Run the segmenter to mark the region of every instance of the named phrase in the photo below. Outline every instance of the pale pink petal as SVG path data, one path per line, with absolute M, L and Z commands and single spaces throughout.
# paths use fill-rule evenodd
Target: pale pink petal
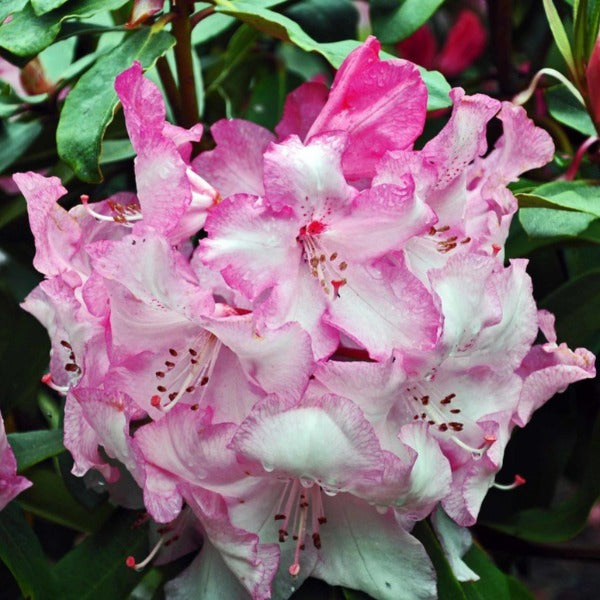
M 106 279 L 118 282 L 124 286 L 139 300 L 158 309 L 168 309 L 190 319 L 213 313 L 214 303 L 210 290 L 203 290 L 197 283 L 196 276 L 183 256 L 171 247 L 165 239 L 151 229 L 140 235 L 131 235 L 118 242 L 106 241 L 90 244 L 85 248 L 91 258 L 95 270 Z
M 377 431 L 384 422 L 391 408 L 397 399 L 399 386 L 405 381 L 406 375 L 393 358 L 383 362 L 370 363 L 359 361 L 344 361 L 330 360 L 319 364 L 315 371 L 315 377 L 333 393 L 353 400 L 362 410 L 365 416 Z M 382 439 L 382 446 L 387 449 Z
M 323 84 L 319 82 L 306 82 L 297 88 L 287 96 L 284 106 L 282 119 L 275 128 L 278 138 L 282 140 L 292 134 L 297 135 L 300 139 L 304 140 L 312 124 L 319 114 L 326 102 L 329 93 L 327 87 Z
M 365 261 L 377 258 L 388 252 L 401 249 L 411 237 L 426 233 L 437 218 L 431 209 L 415 195 L 414 184 L 411 176 L 407 175 L 402 182 L 395 185 L 389 184 L 376 185 L 360 193 L 354 200 L 347 215 L 343 216 L 320 234 L 320 238 L 329 250 L 334 251 L 342 258 Z
M 206 537 L 220 554 L 226 566 L 240 582 L 250 595 L 253 600 L 268 600 L 271 596 L 271 583 L 277 570 L 279 559 L 279 547 L 275 544 L 260 544 L 258 536 L 235 526 L 231 523 L 225 502 L 220 495 L 197 488 L 188 488 L 185 492 L 186 500 L 202 524 Z
M 71 391 L 73 400 L 79 405 L 82 416 L 95 433 L 97 445 L 101 445 L 108 456 L 121 462 L 133 476 L 139 485 L 143 484 L 144 472 L 139 453 L 132 443 L 132 439 L 129 434 L 129 422 L 134 410 L 131 399 L 126 394 L 112 393 L 107 393 L 103 390 L 78 387 Z
M 168 134 L 170 130 L 165 133 L 165 106 L 157 86 L 142 75 L 142 67 L 138 62 L 134 62 L 133 66 L 119 75 L 115 81 L 115 88 L 123 106 L 128 132 L 137 155 L 134 163 L 139 201 L 142 209 L 144 224 L 171 235 L 176 243 L 185 238 L 188 232 L 177 230 L 180 221 L 192 200 L 192 191 L 186 172 L 187 166 L 175 143 Z
M 73 268 L 71 262 L 78 249 L 81 236 L 81 229 L 71 216 L 56 201 L 68 192 L 57 177 L 46 178 L 32 171 L 25 173 L 17 173 L 12 177 L 26 199 L 30 225 L 35 240 L 36 252 L 33 262 L 36 269 L 49 276 L 56 275 Z
M 461 88 L 455 88 L 450 93 L 454 106 L 451 118 L 444 128 L 437 136 L 427 143 L 423 149 L 423 154 L 426 159 L 436 166 L 438 172 L 436 187 L 442 189 L 464 173 L 465 167 L 478 157 L 484 154 L 487 148 L 486 134 L 487 122 L 500 110 L 500 102 L 482 94 L 467 96 Z
M 550 161 L 554 155 L 554 144 L 551 137 L 544 129 L 535 126 L 523 107 L 514 105 L 508 102 L 503 102 L 498 117 L 503 122 L 503 135 L 496 143 L 493 151 L 482 161 L 482 165 L 488 178 L 487 187 L 494 186 L 500 187 L 517 180 L 522 173 L 544 165 Z
M 291 267 L 301 259 L 300 249 L 296 242 L 299 227 L 295 219 L 287 212 L 276 214 L 259 198 L 246 195 L 238 195 L 225 199 L 209 214 L 205 227 L 210 237 L 201 241 L 198 253 L 203 262 L 211 268 L 220 270 L 226 282 L 232 287 L 242 292 L 248 299 L 253 300 L 263 292 L 286 278 Z
M 280 280 L 269 296 L 254 312 L 254 317 L 260 334 L 264 335 L 265 328 L 276 329 L 290 322 L 298 322 L 311 337 L 313 352 L 316 360 L 320 360 L 332 354 L 339 344 L 339 333 L 327 323 L 326 311 L 328 304 L 328 296 L 323 290 L 317 279 L 311 275 L 303 260 L 295 264 L 289 264 L 284 276 Z
M 429 435 L 427 425 L 420 423 L 411 423 L 402 427 L 398 435 L 399 440 L 417 453 L 408 478 L 404 484 L 404 488 L 394 502 L 398 514 L 407 525 L 422 519 L 429 515 L 439 501 L 446 495 L 452 479 L 450 464 L 433 438 Z
M 221 342 L 231 349 L 237 357 L 248 378 L 266 392 L 279 394 L 286 397 L 296 399 L 300 398 L 308 383 L 308 378 L 313 369 L 314 363 L 310 337 L 297 323 L 288 323 L 278 329 L 272 330 L 264 328 L 261 335 L 256 334 L 251 315 L 206 320 L 206 328 L 217 336 Z
M 384 360 L 391 356 L 394 350 L 409 353 L 431 349 L 437 341 L 440 327 L 440 315 L 432 297 L 425 287 L 407 268 L 401 253 L 396 253 L 367 265 L 350 264 L 344 272 L 345 284 L 339 288 L 338 297 L 331 302 L 326 320 L 367 349 L 372 358 Z
M 491 281 L 495 285 L 497 298 L 501 301 L 502 318 L 498 323 L 482 329 L 475 343 L 469 348 L 454 356 L 456 366 L 464 368 L 477 365 L 488 365 L 498 371 L 512 372 L 518 367 L 534 341 L 537 330 L 536 306 L 533 297 L 531 280 L 525 271 L 527 260 L 511 260 L 510 266 L 497 273 Z
M 480 579 L 479 575 L 469 568 L 462 558 L 470 548 L 473 542 L 470 531 L 466 528 L 457 526 L 445 513 L 440 506 L 432 514 L 431 520 L 434 530 L 455 577 L 461 582 L 476 581 Z
M 260 463 L 267 472 L 275 471 L 289 477 L 300 477 L 316 481 L 324 488 L 335 491 L 342 489 L 346 490 L 375 481 L 381 476 L 383 457 L 376 435 L 358 407 L 348 400 L 332 395 L 327 395 L 320 398 L 306 398 L 299 403 L 290 402 L 271 395 L 255 407 L 233 438 L 232 447 L 246 458 Z
M 387 151 L 410 148 L 422 130 L 426 113 L 427 91 L 418 71 L 414 65 L 401 59 L 383 61 L 378 58 L 380 43 L 370 36 L 365 43 L 350 54 L 339 69 L 332 86 L 328 101 L 310 129 L 307 138 L 323 132 L 338 130 L 348 133 L 348 145 L 343 160 L 344 173 L 348 179 L 357 179 L 374 176 L 376 163 Z
M 2 415 L 0 413 L 0 511 L 12 500 L 25 489 L 29 488 L 33 484 L 27 479 L 17 474 L 17 465 L 15 457 L 7 439 Z
M 497 261 L 487 256 L 465 254 L 453 256 L 443 268 L 429 271 L 429 278 L 433 289 L 440 299 L 444 320 L 442 340 L 444 350 L 448 352 L 468 352 L 474 345 L 482 329 L 499 323 L 502 318 L 502 305 L 494 283 L 494 272 L 498 268 Z
M 205 540 L 200 551 L 192 562 L 178 575 L 165 584 L 164 591 L 166 600 L 190 600 L 194 598 L 210 598 L 216 600 L 246 600 L 251 597 L 236 577 L 234 577 L 224 561 L 220 553 L 210 541 Z
M 243 477 L 243 473 L 237 464 L 235 454 L 226 448 L 237 427 L 232 424 L 210 425 L 210 412 L 202 409 L 194 410 L 184 405 L 177 405 L 164 418 L 139 428 L 135 435 L 135 444 L 143 456 L 147 473 L 144 485 L 144 500 L 146 506 L 156 520 L 163 522 L 169 522 L 177 516 L 182 507 L 182 497 L 178 487 L 181 484 L 199 485 L 210 488 L 220 488 Z
M 554 328 L 554 316 L 546 311 L 540 311 L 540 329 L 550 342 L 540 345 L 533 346 L 525 357 L 518 371 L 519 375 L 523 378 L 523 386 L 518 407 L 513 418 L 514 422 L 521 427 L 525 426 L 531 417 L 533 412 L 539 408 L 556 393 L 563 392 L 569 384 L 583 379 L 596 377 L 595 358 L 593 354 L 584 348 L 578 348 L 574 351 L 570 350 L 566 344 L 556 345 L 556 334 Z
M 323 551 L 313 573 L 317 577 L 321 578 L 331 585 L 340 585 L 361 590 L 380 600 L 432 600 L 437 598 L 435 572 L 428 556 L 421 543 L 397 523 L 391 510 L 381 514 L 367 503 L 344 493 L 333 498 L 325 498 L 324 504 L 327 523 L 320 529 Z
M 346 146 L 346 136 L 337 133 L 314 136 L 305 146 L 295 134 L 280 143 L 270 145 L 264 155 L 264 172 L 265 200 L 275 211 L 279 211 L 284 207 L 292 207 L 304 226 L 313 220 L 326 222 L 332 213 L 347 205 L 356 192 L 345 181 L 341 167 L 341 158 Z
M 273 134 L 257 124 L 239 119 L 220 120 L 211 127 L 211 134 L 217 145 L 216 149 L 201 153 L 192 163 L 194 170 L 213 186 L 217 189 L 222 197 L 240 193 L 250 194 L 259 196 L 263 194 L 263 154 L 267 147 L 276 138 Z

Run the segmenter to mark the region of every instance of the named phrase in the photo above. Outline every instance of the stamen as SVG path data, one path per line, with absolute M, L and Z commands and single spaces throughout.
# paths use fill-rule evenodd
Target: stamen
M 479 448 L 475 448 L 467 444 L 455 436 L 451 436 L 452 441 L 465 450 L 472 453 L 474 458 L 478 461 L 496 440 L 496 436 L 488 435 L 484 437 L 484 445 Z
M 512 490 L 525 484 L 526 482 L 525 478 L 517 474 L 514 479 L 514 482 L 511 484 L 499 484 L 495 482 L 491 486 L 495 488 L 500 490 L 507 491 Z
M 130 221 L 137 221 L 142 219 L 142 215 L 139 213 L 139 209 L 135 206 L 129 205 L 125 207 L 117 203 L 108 201 L 108 203 L 111 209 L 116 214 L 112 215 L 106 215 L 98 212 L 89 206 L 89 195 L 80 195 L 81 201 L 87 212 L 97 220 L 114 222 L 131 227 L 129 224 Z
M 52 377 L 50 373 L 46 373 L 46 374 L 42 376 L 41 381 L 43 383 L 52 389 L 62 394 L 66 394 L 70 388 L 67 386 L 60 386 L 53 382 Z
M 155 546 L 144 560 L 136 564 L 135 558 L 131 555 L 127 557 L 125 562 L 127 567 L 131 568 L 137 571 L 140 571 L 147 566 L 156 555 L 159 551 L 163 544 L 167 541 L 165 536 L 161 536 Z
M 166 371 L 158 371 L 154 374 L 162 381 L 156 388 L 160 395 L 153 395 L 150 401 L 152 406 L 166 413 L 172 409 L 181 399 L 186 394 L 193 394 L 199 387 L 203 388 L 197 402 L 202 400 L 206 391 L 205 387 L 212 375 L 221 346 L 221 342 L 212 334 L 203 330 L 192 347 L 188 347 L 186 353 L 180 353 L 174 348 L 169 348 L 168 353 L 176 362 L 165 360 Z M 160 404 L 164 395 L 168 400 L 165 404 Z

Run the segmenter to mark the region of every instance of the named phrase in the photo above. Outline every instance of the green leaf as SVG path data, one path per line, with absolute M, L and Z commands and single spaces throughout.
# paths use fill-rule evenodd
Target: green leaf
M 6 171 L 30 146 L 42 131 L 43 126 L 40 120 L 20 121 L 7 121 L 2 122 L 0 129 L 0 173 Z
M 216 12 L 233 16 L 256 29 L 281 40 L 288 41 L 308 52 L 316 52 L 322 55 L 333 67 L 338 68 L 350 52 L 362 44 L 355 40 L 347 40 L 338 42 L 322 43 L 317 42 L 302 30 L 300 26 L 289 18 L 275 12 L 247 2 L 239 1 L 233 3 L 228 0 L 217 0 Z M 436 110 L 451 105 L 448 95 L 450 87 L 444 77 L 438 72 L 421 69 L 421 74 L 429 90 L 428 110 Z M 389 54 L 382 52 L 381 57 L 385 59 L 392 58 Z
M 320 0 L 303 0 L 285 9 L 283 13 L 299 24 L 302 29 L 308 33 L 311 37 L 320 42 L 333 42 L 356 37 L 359 13 L 351 0 L 329 0 L 325 3 Z
M 560 339 L 568 343 L 571 347 L 586 346 L 592 346 L 597 340 L 600 329 L 600 312 L 598 308 L 600 304 L 600 269 L 593 269 L 582 275 L 569 281 L 544 298 L 540 305 L 556 314 L 556 327 Z
M 383 43 L 395 43 L 408 37 L 426 22 L 441 5 L 444 0 L 371 0 L 369 7 L 373 33 Z
M 70 528 L 78 532 L 91 533 L 98 530 L 114 510 L 112 506 L 106 502 L 92 510 L 86 509 L 73 498 L 67 489 L 60 475 L 53 471 L 46 468 L 39 467 L 29 470 L 26 475 L 34 484 L 17 497 L 19 502 L 27 511 L 47 520 Z
M 519 220 L 528 236 L 532 238 L 541 238 L 549 240 L 555 238 L 579 238 L 599 242 L 598 220 L 592 215 L 578 211 L 562 210 L 541 208 L 521 208 L 518 213 Z
M 573 56 L 567 34 L 565 30 L 561 19 L 552 0 L 543 0 L 543 4 L 553 37 L 559 50 L 571 72 L 574 73 L 575 69 Z
M 46 459 L 57 455 L 64 451 L 62 430 L 40 430 L 18 433 L 11 433 L 7 436 L 16 458 L 19 473 L 30 467 Z
M 64 600 L 92 600 L 108 598 L 125 598 L 143 578 L 144 573 L 126 567 L 125 560 L 127 556 L 132 555 L 139 559 L 147 552 L 147 531 L 145 527 L 134 528 L 136 514 L 129 511 L 118 510 L 99 532 L 89 537 L 57 563 L 52 571 L 60 586 L 60 594 L 55 597 Z
M 571 539 L 584 529 L 587 523 L 590 511 L 600 496 L 600 473 L 595 460 L 591 459 L 586 463 L 579 488 L 567 499 L 550 508 L 533 508 L 522 511 L 499 523 L 486 523 L 487 526 L 531 542 L 540 543 L 558 543 Z M 586 327 L 598 333 L 599 328 L 598 321 L 600 317 L 597 310 L 600 300 L 600 269 L 585 276 L 570 282 L 542 302 L 541 307 L 557 311 L 560 315 L 569 302 L 570 311 L 575 306 L 573 317 L 569 317 L 566 324 L 557 319 L 557 330 L 562 340 L 566 325 L 573 325 L 580 331 Z M 600 415 L 596 419 L 591 441 L 585 453 L 589 458 L 600 456 Z M 578 305 L 580 301 L 588 307 L 587 311 L 579 311 Z M 576 319 L 582 319 L 581 325 L 576 323 Z M 573 303 L 573 298 L 577 298 L 577 303 Z
M 102 149 L 102 139 L 109 124 L 112 120 L 118 104 L 118 99 L 113 87 L 115 77 L 130 66 L 137 59 L 144 68 L 148 68 L 175 43 L 175 39 L 166 31 L 156 31 L 152 28 L 144 28 L 136 31 L 111 52 L 101 57 L 81 78 L 68 95 L 60 117 L 57 133 L 57 146 L 59 155 L 73 170 L 79 178 L 89 182 L 98 182 L 103 179 L 99 166 Z
M 430 526 L 426 521 L 418 522 L 412 532 L 421 542 L 424 546 L 431 560 L 436 571 L 437 581 L 438 600 L 466 600 L 466 596 L 460 584 L 454 575 L 441 546 Z
M 14 576 L 24 597 L 34 600 L 51 600 L 57 598 L 55 581 L 39 541 L 28 524 L 21 509 L 16 502 L 12 502 L 0 512 L 0 558 Z
M 588 136 L 593 136 L 597 135 L 594 125 L 588 113 L 582 105 L 564 85 L 557 85 L 547 89 L 545 92 L 545 98 L 547 102 L 549 112 L 553 118 L 571 128 Z
M 3 0 L 0 3 L 0 23 L 4 21 L 8 16 L 14 13 L 22 10 L 28 2 L 28 0 Z
M 600 198 L 597 187 L 583 180 L 577 181 L 557 181 L 544 184 L 535 188 L 527 193 L 522 193 L 517 195 L 520 207 L 559 207 L 575 211 L 579 211 L 600 218 Z
M 108 139 L 103 142 L 102 153 L 100 159 L 100 164 L 108 164 L 133 158 L 136 155 L 129 139 Z
M 36 15 L 42 15 L 55 9 L 58 8 L 67 2 L 69 0 L 31 0 L 31 4 Z
M 44 14 L 36 15 L 31 4 L 26 4 L 22 10 L 14 14 L 11 21 L 0 26 L 0 47 L 4 48 L 18 56 L 32 56 L 37 54 L 52 43 L 59 33 L 63 22 L 68 19 L 78 19 L 90 17 L 99 12 L 116 9 L 125 4 L 128 0 L 81 0 L 75 3 L 71 0 L 55 10 Z
M 0 288 L 0 379 L 4 382 L 0 389 L 0 409 L 7 410 L 14 406 L 29 407 L 33 410 L 38 410 L 35 403 L 40 385 L 39 379 L 48 363 L 49 344 L 47 332 L 38 321 L 19 307 L 18 300 L 22 300 L 23 293 L 31 289 L 31 282 L 25 278 L 31 275 L 31 271 L 20 269 L 18 263 L 10 259 L 2 266 L 3 284 Z M 15 285 L 7 276 L 15 274 Z M 27 289 L 15 289 L 18 284 Z M 10 283 L 10 292 L 7 284 Z
M 514 578 L 508 576 L 497 567 L 490 558 L 481 548 L 474 544 L 464 556 L 465 563 L 480 576 L 480 581 L 465 583 L 462 584 L 467 600 L 486 600 L 492 598 L 496 600 L 533 600 L 534 596 Z

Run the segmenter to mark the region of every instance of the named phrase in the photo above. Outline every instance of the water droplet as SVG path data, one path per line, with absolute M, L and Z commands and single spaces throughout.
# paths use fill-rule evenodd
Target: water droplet
M 274 470 L 274 465 L 264 462 L 262 464 L 263 468 L 265 471 L 270 473 L 271 472 Z
M 313 487 L 314 483 L 314 481 L 304 476 L 299 479 L 301 485 L 305 488 L 309 488 Z

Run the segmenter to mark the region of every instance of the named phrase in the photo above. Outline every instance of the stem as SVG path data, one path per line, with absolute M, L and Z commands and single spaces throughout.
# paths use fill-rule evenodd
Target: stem
M 193 4 L 190 0 L 178 0 L 173 9 L 177 13 L 172 22 L 173 26 L 173 33 L 177 41 L 174 50 L 178 76 L 181 105 L 181 113 L 178 122 L 181 126 L 189 128 L 199 122 L 200 118 L 198 110 L 198 103 L 194 77 L 192 56 L 190 12 Z
M 178 122 L 182 121 L 181 106 L 181 102 L 176 82 L 174 78 L 167 60 L 164 56 L 158 58 L 156 65 L 159 76 L 176 120 Z
M 190 20 L 192 29 L 202 20 L 215 12 L 214 7 L 211 6 L 204 9 L 193 15 Z

